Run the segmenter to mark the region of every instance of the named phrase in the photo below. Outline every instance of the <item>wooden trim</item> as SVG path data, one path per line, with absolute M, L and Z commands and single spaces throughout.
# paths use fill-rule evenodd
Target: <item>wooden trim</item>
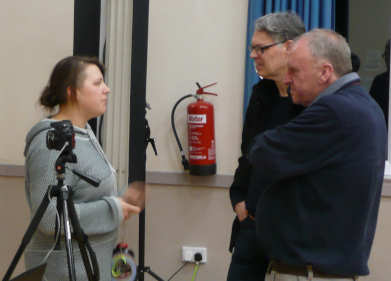
M 228 188 L 231 186 L 233 179 L 233 175 L 223 175 L 201 176 L 192 176 L 185 172 L 181 173 L 167 172 L 150 172 L 146 171 L 146 182 L 151 184 L 174 185 L 193 186 L 216 187 L 224 187 Z
M 146 171 L 146 182 L 150 184 L 163 185 L 197 186 L 206 187 L 215 187 L 228 188 L 231 186 L 233 179 L 233 175 L 224 175 L 202 176 L 192 176 L 185 172 L 181 173 L 173 172 L 162 172 Z M 25 170 L 23 165 L 12 165 L 0 164 L 0 177 L 24 177 Z M 391 180 L 385 179 L 382 191 L 382 196 L 387 197 L 391 197 Z
M 164 185 L 174 185 L 193 186 L 216 187 L 224 187 L 229 188 L 232 183 L 233 179 L 233 175 L 224 175 L 202 176 L 192 176 L 185 172 L 181 173 L 169 172 L 150 172 L 146 171 L 146 182 L 151 184 Z M 0 164 L 0 176 L 9 177 L 24 177 L 24 165 L 10 165 Z
M 24 177 L 25 173 L 24 165 L 10 165 L 0 164 L 0 176 L 13 177 Z

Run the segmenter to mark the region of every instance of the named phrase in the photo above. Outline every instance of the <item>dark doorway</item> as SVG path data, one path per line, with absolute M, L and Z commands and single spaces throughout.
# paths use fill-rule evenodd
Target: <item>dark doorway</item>
M 342 35 L 349 43 L 349 32 L 348 34 L 349 26 L 349 0 L 337 0 L 335 6 L 335 31 Z
M 99 57 L 100 29 L 101 0 L 75 0 L 74 11 L 74 36 L 73 55 L 96 57 Z M 96 136 L 97 132 L 97 118 L 93 118 L 88 122 Z

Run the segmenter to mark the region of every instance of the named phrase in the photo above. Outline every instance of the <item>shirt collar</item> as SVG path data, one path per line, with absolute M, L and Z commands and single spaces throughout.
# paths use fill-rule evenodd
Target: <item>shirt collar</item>
M 353 82 L 360 81 L 360 78 L 356 72 L 351 72 L 341 77 L 335 81 L 320 93 L 309 106 L 310 106 L 323 97 L 334 93 L 346 85 L 351 83 Z

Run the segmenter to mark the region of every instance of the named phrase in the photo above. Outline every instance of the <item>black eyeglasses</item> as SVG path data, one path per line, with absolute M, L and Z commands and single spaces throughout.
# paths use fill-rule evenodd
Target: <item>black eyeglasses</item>
M 266 46 L 262 47 L 258 46 L 256 47 L 250 46 L 248 47 L 250 51 L 251 54 L 255 49 L 255 52 L 259 55 L 264 54 L 264 51 L 269 48 L 273 46 L 279 44 L 284 43 L 287 41 L 283 41 L 281 42 L 276 43 Z

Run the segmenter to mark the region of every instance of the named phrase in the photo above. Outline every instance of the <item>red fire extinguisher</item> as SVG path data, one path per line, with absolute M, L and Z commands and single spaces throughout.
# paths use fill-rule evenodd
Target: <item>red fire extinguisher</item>
M 216 174 L 216 146 L 214 128 L 214 107 L 212 103 L 203 100 L 205 94 L 218 96 L 215 93 L 203 92 L 205 88 L 215 85 L 216 83 L 203 87 L 196 83 L 199 88 L 196 92 L 197 93 L 184 96 L 174 106 L 171 117 L 172 126 L 182 157 L 182 163 L 184 167 L 184 170 L 189 170 L 189 175 L 212 175 Z M 198 100 L 188 105 L 187 111 L 189 150 L 189 162 L 186 158 L 175 128 L 174 119 L 175 110 L 179 103 L 189 97 L 194 97 Z

